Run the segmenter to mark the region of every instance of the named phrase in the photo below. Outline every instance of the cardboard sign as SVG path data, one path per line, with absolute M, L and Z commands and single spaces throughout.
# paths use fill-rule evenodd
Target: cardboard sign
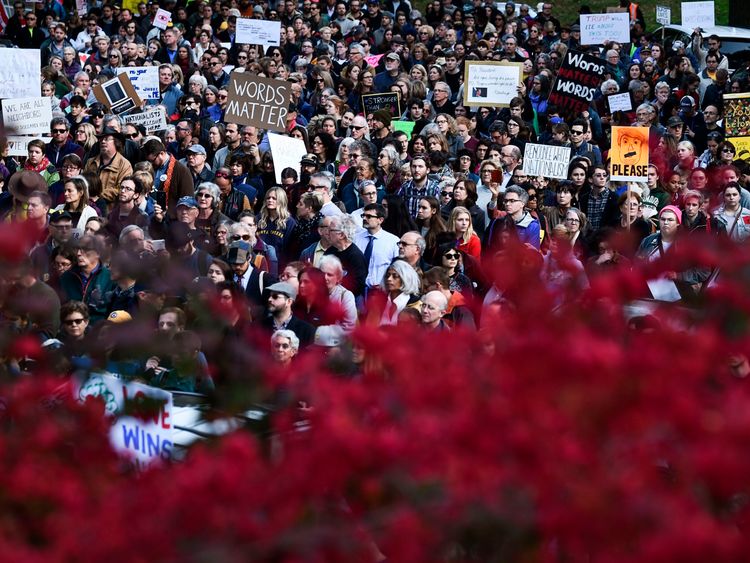
M 158 66 L 151 66 L 147 67 L 126 67 L 123 69 L 138 96 L 142 100 L 160 99 L 159 84 L 159 70 Z
M 645 182 L 647 178 L 647 173 L 649 161 L 649 128 L 643 127 L 626 127 L 612 126 L 612 145 L 609 153 L 610 159 L 610 179 L 616 181 L 624 181 Z
M 416 124 L 412 121 L 404 121 L 399 120 L 395 121 L 391 121 L 391 125 L 394 131 L 401 131 L 407 134 L 407 138 L 411 141 L 413 131 Z
M 658 24 L 665 25 L 670 25 L 671 21 L 671 7 L 656 5 L 656 20 Z
M 699 27 L 705 28 L 715 26 L 715 6 L 713 1 L 702 1 L 698 2 L 681 2 L 682 26 L 692 29 Z
M 163 9 L 159 8 L 154 19 L 153 25 L 157 28 L 163 30 L 167 29 L 168 25 L 171 20 L 171 12 L 167 11 Z
M 249 125 L 273 131 L 286 131 L 286 119 L 291 98 L 291 83 L 283 81 L 236 72 L 231 74 L 228 86 L 228 102 L 224 119 L 225 123 L 235 123 L 243 125 Z
M 0 52 L 0 98 L 37 97 L 40 93 L 41 53 L 39 49 L 18 49 L 2 48 Z
M 167 122 L 164 109 L 159 106 L 148 108 L 140 113 L 132 113 L 121 117 L 124 123 L 128 123 L 136 125 L 141 125 L 145 128 L 147 133 L 153 133 L 159 131 L 166 130 L 167 126 Z
M 28 144 L 31 140 L 36 139 L 42 140 L 43 142 L 47 143 L 51 140 L 49 137 L 27 136 L 16 136 L 10 135 L 7 137 L 8 153 L 9 156 L 19 156 L 28 157 Z
M 575 51 L 567 51 L 556 79 L 552 87 L 548 102 L 563 110 L 573 113 L 585 111 L 589 106 L 599 88 L 606 68 L 605 62 L 599 58 Z
M 258 19 L 246 18 L 237 18 L 236 37 L 236 43 L 245 44 L 259 44 L 265 47 L 280 46 L 281 21 L 267 21 Z
M 568 147 L 526 143 L 524 151 L 523 166 L 524 172 L 530 176 L 543 176 L 547 178 L 566 179 L 569 165 L 571 149 Z
M 393 117 L 397 118 L 401 116 L 400 100 L 400 96 L 398 92 L 387 92 L 378 94 L 367 94 L 362 96 L 362 106 L 365 117 L 381 109 L 388 109 Z
M 110 432 L 110 442 L 117 451 L 133 460 L 137 466 L 142 467 L 170 459 L 173 446 L 173 405 L 171 392 L 137 383 L 127 382 L 109 374 L 92 374 L 76 391 L 76 397 L 83 402 L 90 397 L 100 397 L 104 402 L 106 414 L 114 419 Z M 132 408 L 136 409 L 146 401 L 148 417 L 136 417 L 125 415 Z
M 50 125 L 52 118 L 51 99 L 47 97 L 35 97 L 31 98 L 15 98 L 2 100 L 3 124 L 9 132 L 19 135 L 40 135 L 49 133 Z
M 269 133 L 268 136 L 271 153 L 273 157 L 275 175 L 277 183 L 282 184 L 281 177 L 282 171 L 286 168 L 292 168 L 297 172 L 298 176 L 301 174 L 301 160 L 308 153 L 304 143 L 301 139 L 273 133 Z
M 518 88 L 522 80 L 523 65 L 519 63 L 474 61 L 466 61 L 464 77 L 464 96 L 463 105 L 474 107 L 508 107 L 512 98 L 519 96 Z
M 124 72 L 116 77 L 102 84 L 93 87 L 93 91 L 96 99 L 106 107 L 111 113 L 118 114 L 140 107 L 142 103 L 132 84 Z
M 724 124 L 726 131 L 726 139 L 734 144 L 737 151 L 737 156 L 742 158 L 741 153 L 746 150 L 750 150 L 750 93 L 737 93 L 735 94 L 724 94 Z
M 581 45 L 602 45 L 610 41 L 616 41 L 620 43 L 630 43 L 630 22 L 628 13 L 608 13 L 606 14 L 580 14 L 581 24 Z
M 610 111 L 612 113 L 619 111 L 627 112 L 632 111 L 632 103 L 629 92 L 623 92 L 625 93 L 614 94 L 607 96 L 607 99 Z

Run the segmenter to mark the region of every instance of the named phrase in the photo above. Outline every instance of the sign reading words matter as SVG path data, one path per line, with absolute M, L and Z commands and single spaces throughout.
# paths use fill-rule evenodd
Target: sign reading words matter
M 649 159 L 649 127 L 626 127 L 612 126 L 612 145 L 609 154 L 611 160 L 610 169 L 610 179 L 614 181 L 635 182 L 646 182 Z
M 713 1 L 702 1 L 698 2 L 681 2 L 682 25 L 691 29 L 699 27 L 704 28 L 715 26 L 715 7 Z
M 259 44 L 268 47 L 280 46 L 281 21 L 270 21 L 248 18 L 237 18 L 236 39 L 236 43 L 247 44 Z
M 35 97 L 39 95 L 39 78 L 41 66 L 41 55 L 39 49 L 0 49 L 0 98 Z
M 291 96 L 291 86 L 289 82 L 251 75 L 247 73 L 232 73 L 228 87 L 228 102 L 225 114 L 225 122 L 254 126 L 265 129 L 282 132 L 286 131 L 286 119 Z
M 2 100 L 3 122 L 6 128 L 19 135 L 38 135 L 48 133 L 52 116 L 51 101 L 50 97 L 34 97 L 32 98 L 18 98 Z
M 574 51 L 568 51 L 566 54 L 549 97 L 549 103 L 555 105 L 562 110 L 568 111 L 572 113 L 587 110 L 602 80 L 606 66 L 602 59 Z
M 610 41 L 616 41 L 620 43 L 630 43 L 630 25 L 629 14 L 625 13 L 609 13 L 605 14 L 580 14 L 581 24 L 581 45 L 602 45 Z
M 562 179 L 566 179 L 567 175 L 571 149 L 568 147 L 526 143 L 524 150 L 523 171 L 531 177 L 542 176 L 549 178 Z
M 464 106 L 481 107 L 508 107 L 512 98 L 518 96 L 518 88 L 522 80 L 523 65 L 519 63 L 472 61 L 466 61 L 465 65 L 464 86 Z

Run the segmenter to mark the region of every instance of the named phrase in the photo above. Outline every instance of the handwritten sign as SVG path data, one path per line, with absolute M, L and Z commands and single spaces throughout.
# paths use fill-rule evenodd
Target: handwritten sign
M 670 25 L 671 21 L 671 7 L 656 5 L 656 20 L 658 24 L 665 25 Z
M 130 80 L 131 84 L 141 100 L 160 99 L 159 84 L 159 70 L 158 66 L 151 66 L 147 67 L 124 67 L 124 72 Z
M 734 144 L 737 151 L 738 156 L 745 150 L 750 149 L 750 93 L 740 93 L 738 94 L 724 94 L 724 124 L 726 131 L 726 139 Z
M 76 7 L 78 15 L 82 18 L 86 16 L 88 11 L 88 4 L 87 0 L 76 0 Z
M 130 114 L 122 116 L 123 122 L 135 125 L 140 125 L 144 127 L 147 133 L 152 133 L 158 131 L 166 130 L 167 124 L 165 112 L 163 108 L 159 106 L 152 107 L 140 113 Z
M 34 97 L 30 98 L 15 98 L 2 100 L 3 122 L 6 128 L 19 135 L 41 135 L 49 132 L 50 122 L 52 118 L 51 99 L 47 97 Z
M 385 54 L 378 54 L 376 55 L 372 55 L 365 57 L 365 60 L 368 65 L 373 67 L 373 69 L 377 67 L 380 60 L 384 55 Z
M 7 137 L 8 155 L 11 156 L 28 156 L 28 144 L 31 140 L 38 139 L 46 143 L 50 141 L 49 137 L 46 138 L 37 136 L 18 136 L 10 135 Z
M 304 143 L 301 139 L 273 133 L 269 133 L 268 137 L 271 153 L 273 158 L 276 181 L 281 185 L 281 173 L 286 168 L 293 168 L 299 176 L 301 173 L 301 160 L 308 153 Z
M 618 111 L 628 112 L 632 110 L 632 103 L 629 92 L 622 93 L 609 95 L 607 98 L 609 107 L 611 113 Z
M 581 14 L 581 45 L 602 45 L 610 41 L 616 41 L 620 43 L 630 43 L 630 26 L 629 15 L 626 13 L 608 13 L 606 14 Z
M 171 393 L 160 389 L 137 383 L 127 382 L 109 374 L 92 374 L 76 392 L 77 399 L 84 401 L 91 397 L 98 397 L 104 401 L 105 413 L 114 420 L 110 430 L 110 442 L 117 451 L 133 460 L 137 466 L 142 467 L 170 459 L 173 446 L 173 405 Z M 127 414 L 139 409 L 148 416 L 133 417 Z
M 267 21 L 258 19 L 246 18 L 237 18 L 236 38 L 236 42 L 242 44 L 259 44 L 267 47 L 280 46 L 281 21 Z
M 588 108 L 601 83 L 606 66 L 603 60 L 577 51 L 567 51 L 549 97 L 549 103 L 555 105 L 562 110 L 572 113 L 584 111 Z
M 0 49 L 0 98 L 37 97 L 40 92 L 41 53 L 39 49 L 6 49 Z
M 228 101 L 224 121 L 228 123 L 234 123 L 253 126 L 274 131 L 286 132 L 286 118 L 291 97 L 291 84 L 284 81 L 235 72 L 231 74 L 228 89 Z
M 571 151 L 570 147 L 555 146 L 530 143 L 526 143 L 524 151 L 523 171 L 530 176 L 542 176 L 547 178 L 566 179 Z
M 511 99 L 519 95 L 517 89 L 522 80 L 522 71 L 523 65 L 519 63 L 472 61 L 467 61 L 465 66 L 464 87 L 464 106 L 481 107 L 506 107 L 510 105 Z
M 611 180 L 617 181 L 632 182 L 646 181 L 649 161 L 649 127 L 626 127 L 612 126 L 612 145 L 609 153 L 610 161 L 610 172 Z
M 400 96 L 398 92 L 384 92 L 386 93 L 374 94 L 367 94 L 362 96 L 362 105 L 365 116 L 368 116 L 381 109 L 388 109 L 393 117 L 400 117 L 401 113 L 400 102 Z
M 157 28 L 163 30 L 167 29 L 168 25 L 171 20 L 171 12 L 163 9 L 159 8 L 154 19 L 153 25 Z
M 702 1 L 698 2 L 681 2 L 682 25 L 692 30 L 698 27 L 706 28 L 715 26 L 715 6 L 713 1 Z

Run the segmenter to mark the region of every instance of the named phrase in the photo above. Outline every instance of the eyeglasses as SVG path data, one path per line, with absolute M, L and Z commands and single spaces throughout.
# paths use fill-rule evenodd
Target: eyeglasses
M 287 295 L 279 293 L 270 293 L 269 295 L 270 299 L 277 299 L 282 298 L 287 299 L 288 297 Z
M 355 126 L 353 125 L 350 127 L 354 130 L 360 130 L 365 128 L 365 126 Z M 352 159 L 354 156 L 355 155 L 351 155 Z M 358 155 L 356 156 L 360 156 L 362 155 Z
M 51 132 L 54 134 L 60 134 L 67 133 L 67 129 L 53 129 Z
M 132 139 L 136 139 L 139 135 L 138 131 L 134 133 L 126 134 L 126 138 Z
M 580 220 L 576 218 L 566 218 L 565 220 L 566 222 L 575 223 L 580 223 Z
M 203 192 L 195 195 L 196 199 L 209 199 L 213 197 L 211 194 L 204 192 Z
M 441 191 L 440 194 L 443 197 L 452 197 L 452 192 L 445 191 Z
M 397 244 L 397 246 L 401 247 L 410 246 L 418 246 L 417 244 L 413 243 L 409 243 L 402 241 L 398 241 Z
M 133 186 L 120 185 L 120 191 L 127 192 L 133 192 L 135 191 L 135 187 Z
M 456 260 L 460 257 L 459 253 L 456 253 L 451 252 L 444 254 L 443 257 L 449 260 Z
M 73 165 L 65 165 L 60 168 L 63 170 L 70 171 L 75 170 L 79 170 L 80 168 L 79 166 Z
M 508 204 L 516 203 L 522 201 L 519 199 L 504 199 L 504 203 L 507 205 Z
M 581 130 L 571 130 L 570 133 L 572 135 L 583 135 L 584 132 Z
M 215 177 L 222 178 L 229 178 L 229 174 L 225 172 L 217 172 L 215 175 Z
M 251 238 L 250 235 L 245 234 L 247 235 L 234 235 L 230 238 L 235 241 L 243 240 L 246 241 L 250 241 Z
M 723 153 L 729 153 L 733 154 L 735 151 L 731 149 L 727 148 L 725 148 L 720 151 Z
M 81 318 L 72 318 L 66 319 L 63 321 L 65 325 L 70 326 L 77 325 L 81 324 L 85 322 L 85 320 L 82 316 Z
M 605 178 L 609 176 L 608 175 L 607 173 L 596 173 L 592 175 L 595 177 Z
M 219 94 L 218 97 L 220 99 L 227 99 L 228 97 L 228 95 L 224 94 L 225 95 Z

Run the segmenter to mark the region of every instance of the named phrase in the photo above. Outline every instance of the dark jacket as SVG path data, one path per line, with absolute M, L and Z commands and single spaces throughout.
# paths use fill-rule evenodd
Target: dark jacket
M 109 269 L 100 263 L 88 278 L 84 277 L 77 266 L 75 266 L 63 274 L 60 279 L 60 286 L 63 293 L 65 302 L 73 300 L 85 302 L 88 307 L 92 325 L 106 318 L 109 312 L 111 299 L 115 285 L 111 280 Z
M 69 154 L 75 154 L 83 160 L 84 156 L 84 149 L 79 145 L 69 140 L 60 148 L 59 148 L 52 143 L 47 144 L 45 154 L 49 160 L 58 170 L 61 166 L 63 158 Z
M 308 322 L 298 318 L 296 316 L 292 316 L 287 323 L 286 328 L 287 330 L 291 330 L 299 338 L 300 344 L 300 348 L 304 348 L 313 344 L 316 330 L 315 326 Z M 262 325 L 273 332 L 274 325 L 272 316 L 268 315 L 262 319 Z
M 618 197 L 616 192 L 610 191 L 599 224 L 599 228 L 615 225 L 619 219 L 620 212 L 617 203 Z M 586 186 L 578 196 L 578 207 L 588 218 L 588 206 L 592 190 L 590 186 Z

